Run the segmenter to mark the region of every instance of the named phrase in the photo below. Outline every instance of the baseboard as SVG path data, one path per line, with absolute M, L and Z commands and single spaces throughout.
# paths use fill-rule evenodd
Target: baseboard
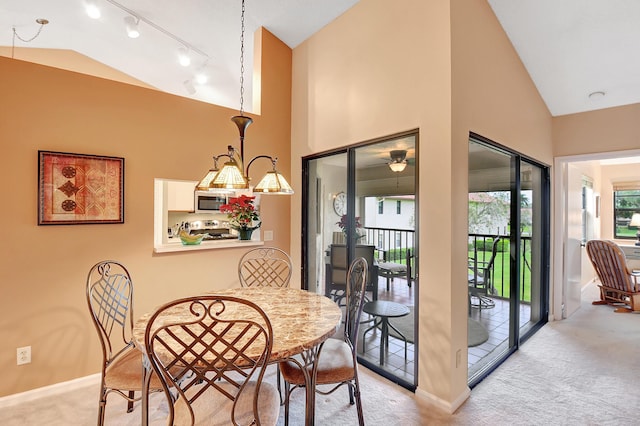
M 41 398 L 54 395 L 61 394 L 69 390 L 73 390 L 83 386 L 88 386 L 97 384 L 99 388 L 100 377 L 100 373 L 95 374 L 78 378 L 68 381 L 58 383 L 38 388 L 23 392 L 0 397 L 0 409 L 7 408 L 18 404 L 32 401 Z
M 469 398 L 471 392 L 468 386 L 465 391 L 457 398 L 451 402 L 446 401 L 431 394 L 419 388 L 415 392 L 416 396 L 431 403 L 449 414 L 453 414 L 459 407 L 463 405 L 465 401 Z

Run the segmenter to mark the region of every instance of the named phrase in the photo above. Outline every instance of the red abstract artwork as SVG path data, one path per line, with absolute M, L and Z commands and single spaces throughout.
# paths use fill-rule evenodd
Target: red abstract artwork
M 61 224 L 99 224 L 124 223 L 124 158 L 44 151 L 39 151 L 38 225 Z

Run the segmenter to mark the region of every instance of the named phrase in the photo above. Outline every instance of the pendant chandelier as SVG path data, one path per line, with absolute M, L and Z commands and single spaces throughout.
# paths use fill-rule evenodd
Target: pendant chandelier
M 243 114 L 244 92 L 244 36 L 245 26 L 244 22 L 245 8 L 245 1 L 242 0 L 241 25 L 240 75 L 240 110 L 238 115 L 231 118 L 238 128 L 240 141 L 240 149 L 239 154 L 231 144 L 227 148 L 227 153 L 212 157 L 215 165 L 198 184 L 196 190 L 227 189 L 249 189 L 249 169 L 255 160 L 263 158 L 271 160 L 272 170 L 268 172 L 253 189 L 254 192 L 269 194 L 293 194 L 293 190 L 287 181 L 276 169 L 277 157 L 262 155 L 256 156 L 248 162 L 245 170 L 244 151 L 244 140 L 246 128 L 254 121 Z M 229 160 L 224 163 L 222 169 L 218 169 L 218 162 L 221 157 L 225 157 Z

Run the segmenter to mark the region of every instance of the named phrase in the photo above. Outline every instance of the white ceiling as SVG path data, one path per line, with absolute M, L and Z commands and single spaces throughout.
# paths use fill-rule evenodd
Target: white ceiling
M 630 104 L 640 102 L 640 56 L 637 51 L 640 41 L 640 1 L 636 0 L 488 0 L 500 22 L 515 48 L 552 115 L 556 116 Z M 589 93 L 602 91 L 606 95 L 598 99 L 589 99 Z
M 233 108 L 239 108 L 240 50 L 240 0 L 94 0 L 103 12 L 99 20 L 89 19 L 84 10 L 85 0 L 0 0 L 0 46 L 12 46 L 14 25 L 19 36 L 27 40 L 37 33 L 39 26 L 34 20 L 46 17 L 50 22 L 34 40 L 28 43 L 15 39 L 15 46 L 74 50 L 163 91 Z M 488 0 L 553 116 L 640 102 L 640 56 L 637 49 L 640 39 L 640 0 Z M 245 109 L 251 111 L 253 32 L 262 25 L 293 48 L 354 5 L 359 0 L 246 0 L 245 63 Z M 115 6 L 114 1 L 201 51 L 209 58 L 194 53 L 191 68 L 181 67 L 177 62 L 178 41 L 145 23 L 140 23 L 141 36 L 133 40 L 126 36 L 124 24 L 125 11 Z M 191 97 L 184 85 L 203 64 L 210 80 L 203 86 L 195 85 L 197 92 Z M 600 91 L 606 93 L 601 99 L 590 99 L 588 94 Z
M 93 0 L 103 13 L 98 20 L 90 19 L 85 11 L 85 0 L 0 0 L 0 46 L 13 46 L 13 26 L 21 38 L 27 40 L 33 37 L 41 26 L 35 20 L 43 17 L 50 21 L 33 41 L 26 43 L 16 38 L 15 47 L 67 49 L 75 51 L 109 66 L 162 91 L 236 109 L 240 108 L 240 56 L 241 0 Z M 359 0 L 245 0 L 245 58 L 244 109 L 251 111 L 253 52 L 253 34 L 262 25 L 292 49 L 355 4 Z M 182 45 L 176 38 L 185 42 L 204 54 L 192 53 L 192 64 L 188 69 L 178 64 L 177 51 Z M 207 85 L 195 85 L 197 92 L 190 96 L 183 82 L 193 78 L 197 70 L 203 66 L 209 78 Z M 139 24 L 140 38 L 132 39 L 126 35 L 124 19 L 128 15 L 127 10 L 142 18 Z M 161 31 L 144 22 L 146 20 L 161 28 Z

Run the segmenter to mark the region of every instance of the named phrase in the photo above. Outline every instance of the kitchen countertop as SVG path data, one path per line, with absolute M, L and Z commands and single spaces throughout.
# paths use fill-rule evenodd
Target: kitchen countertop
M 171 242 L 164 244 L 158 244 L 154 245 L 154 253 L 181 252 L 203 250 L 239 248 L 265 245 L 264 242 L 259 240 L 237 240 L 239 239 L 212 240 L 204 241 L 198 245 L 183 245 L 178 237 L 175 242 Z

